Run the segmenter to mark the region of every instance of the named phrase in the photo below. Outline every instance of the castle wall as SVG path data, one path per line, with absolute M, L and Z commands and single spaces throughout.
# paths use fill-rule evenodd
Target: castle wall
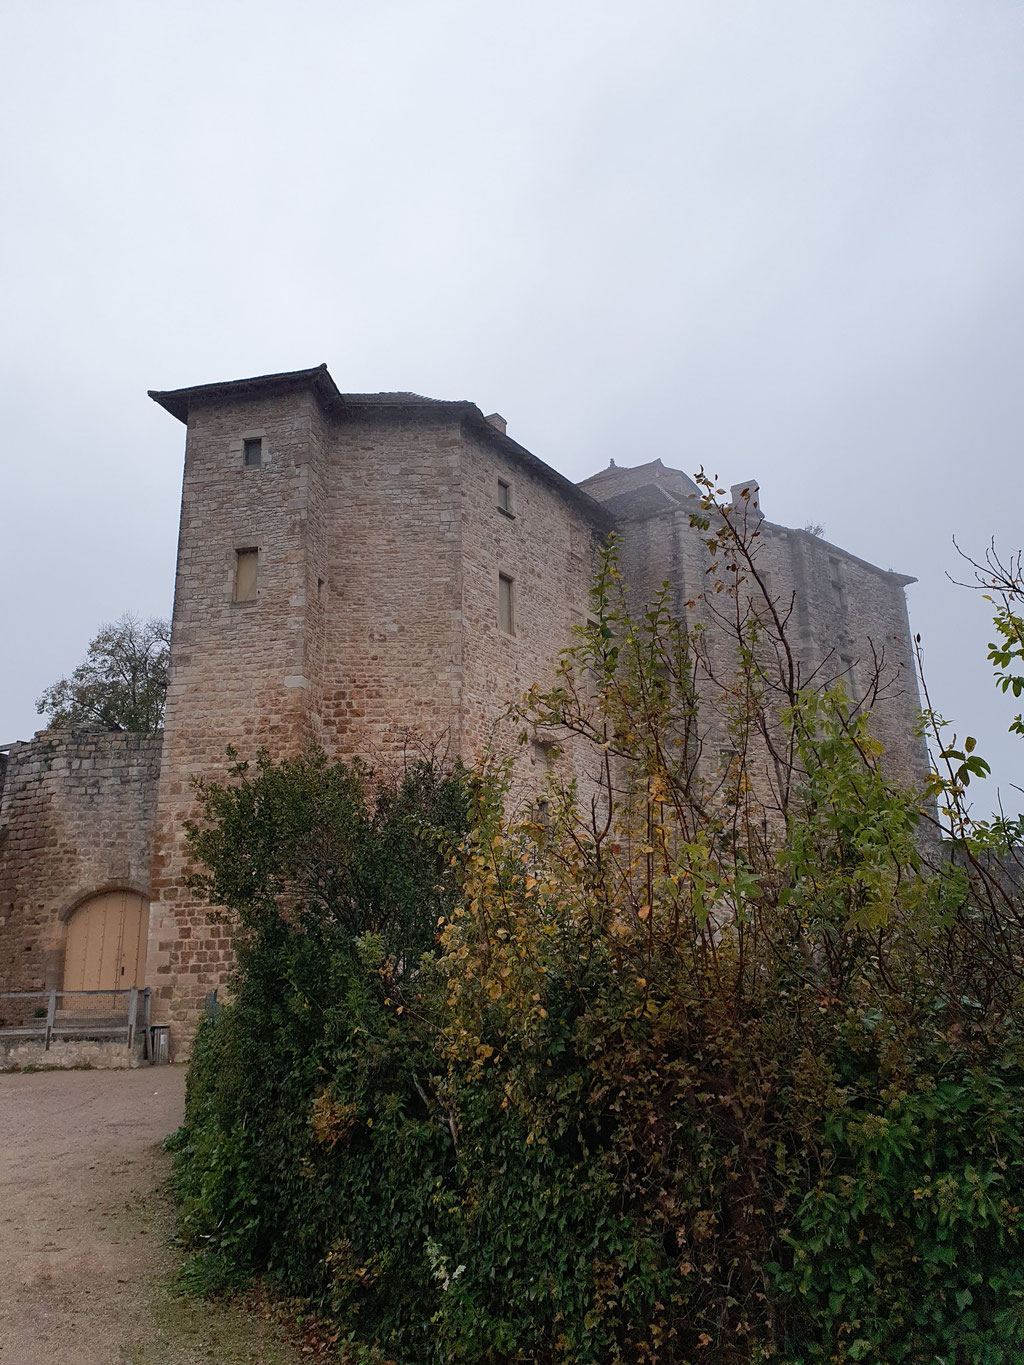
M 631 610 L 642 611 L 667 582 L 671 585 L 668 605 L 676 618 L 693 626 L 699 621 L 708 624 L 711 618 L 701 600 L 707 586 L 711 559 L 706 547 L 703 533 L 690 526 L 690 512 L 674 510 L 655 516 L 623 522 L 618 529 L 619 557 L 623 578 L 628 588 Z
M 45 732 L 10 749 L 0 801 L 0 990 L 43 990 L 61 986 L 67 919 L 76 906 L 92 894 L 108 889 L 126 889 L 149 896 L 154 816 L 162 735 L 86 732 Z
M 844 659 L 853 665 L 846 686 L 858 701 L 864 696 L 877 669 L 882 685 L 879 697 L 871 710 L 870 730 L 884 746 L 888 771 L 912 782 L 921 780 L 928 768 L 925 742 L 916 732 L 921 705 L 904 587 L 911 579 L 881 570 L 809 533 L 772 527 L 771 538 L 782 543 L 781 557 L 787 563 L 796 594 L 795 620 L 804 679 L 830 684 L 845 672 Z
M 592 752 L 560 735 L 526 732 L 503 716 L 528 688 L 553 682 L 559 657 L 587 617 L 599 549 L 614 518 L 632 607 L 640 611 L 667 581 L 672 614 L 703 631 L 710 668 L 700 685 L 707 707 L 700 763 L 713 772 L 730 742 L 721 702 L 736 656 L 720 618 L 730 594 L 715 594 L 708 532 L 689 525 L 696 485 L 657 459 L 636 468 L 608 468 L 581 485 L 606 511 L 505 437 L 502 419 L 487 419 L 470 403 L 436 403 L 411 394 L 341 395 L 323 368 L 153 395 L 188 425 L 165 729 L 160 736 L 44 734 L 0 757 L 0 985 L 25 989 L 60 984 L 66 916 L 83 897 L 112 887 L 151 895 L 148 971 L 156 1019 L 174 1024 L 177 1045 L 187 1044 L 206 993 L 222 983 L 232 960 L 230 934 L 188 890 L 183 824 L 197 813 L 193 779 L 226 777 L 230 745 L 245 759 L 264 749 L 277 760 L 318 741 L 333 757 L 387 761 L 411 743 L 475 761 L 489 743 L 514 758 L 514 803 L 534 801 L 549 770 L 579 780 L 586 800 Z M 814 536 L 763 521 L 755 538 L 757 563 L 782 611 L 793 609 L 788 631 L 802 684 L 825 685 L 843 674 L 858 697 L 878 666 L 886 685 L 870 719 L 894 774 L 913 779 L 925 770 L 925 746 L 914 734 L 919 705 L 902 577 L 876 568 Z M 240 550 L 259 553 L 254 594 L 237 592 Z M 512 630 L 502 628 L 500 577 L 511 581 Z M 246 464 L 245 441 L 263 442 L 259 464 Z
M 325 639 L 325 610 L 320 582 L 326 578 L 324 461 L 327 443 L 325 418 L 312 392 L 287 396 L 205 403 L 189 412 L 164 740 L 156 825 L 148 967 L 156 1018 L 192 1028 L 206 993 L 221 983 L 232 959 L 228 926 L 210 922 L 207 906 L 195 900 L 187 886 L 183 823 L 196 812 L 193 777 L 224 778 L 229 744 L 246 758 L 265 748 L 275 759 L 297 752 L 317 733 L 311 698 Z M 258 549 L 257 595 L 253 601 L 234 601 L 237 551 Z M 263 440 L 260 466 L 245 467 L 242 442 L 248 437 Z
M 572 629 L 585 621 L 599 546 L 606 533 L 540 475 L 531 471 L 477 432 L 465 429 L 462 460 L 463 474 L 462 530 L 464 574 L 462 608 L 467 640 L 462 706 L 464 753 L 469 761 L 479 756 L 492 737 L 500 740 L 499 751 L 516 755 L 516 799 L 528 800 L 542 784 L 545 768 L 553 756 L 541 743 L 517 744 L 520 725 L 505 724 L 500 718 L 534 683 L 541 689 L 553 683 L 559 652 L 576 642 Z M 503 574 L 513 581 L 513 634 L 504 633 L 499 624 L 499 576 Z M 498 505 L 498 479 L 510 485 L 511 515 L 503 514 Z M 564 754 L 567 770 L 582 777 L 580 749 Z
M 460 704 L 463 662 L 460 435 L 458 424 L 449 414 L 354 406 L 337 417 L 331 432 L 326 526 L 325 647 L 321 706 L 321 739 L 328 752 L 341 758 L 359 754 L 368 759 L 397 752 L 406 741 L 461 752 Z
M 386 761 L 411 743 L 475 760 L 493 737 L 500 753 L 514 753 L 515 802 L 534 799 L 549 767 L 584 782 L 592 755 L 571 741 L 553 749 L 550 736 L 529 734 L 524 745 L 502 715 L 530 686 L 546 687 L 589 609 L 589 589 L 609 518 L 503 436 L 500 418 L 491 432 L 473 405 L 437 403 L 411 395 L 340 395 L 322 369 L 156 396 L 188 426 L 165 739 L 157 817 L 148 973 L 158 1017 L 175 1024 L 179 1043 L 186 1042 L 206 992 L 221 983 L 231 961 L 230 931 L 190 897 L 182 825 L 196 811 L 191 779 L 226 775 L 228 744 L 249 758 L 261 747 L 279 759 L 316 740 L 334 757 Z M 890 694 L 876 709 L 874 725 L 899 770 L 917 769 L 924 752 L 912 735 L 917 702 L 910 661 L 903 582 L 805 534 L 764 523 L 757 554 L 778 601 L 798 600 L 790 631 L 805 682 L 832 652 L 831 677 L 846 667 L 865 680 L 873 645 L 894 677 Z M 723 600 L 710 591 L 708 537 L 689 523 L 692 482 L 655 460 L 638 470 L 607 470 L 586 485 L 617 509 L 623 572 L 639 608 L 668 580 L 671 610 L 691 626 L 704 625 L 714 677 L 703 683 L 709 718 L 705 748 L 712 762 L 730 739 L 716 707 L 733 664 L 729 643 L 715 625 Z M 258 592 L 254 601 L 232 601 L 235 553 L 248 546 L 259 551 Z M 500 576 L 512 581 L 513 630 L 503 630 L 499 617 Z M 244 466 L 243 441 L 258 436 L 265 445 L 260 467 Z M 507 485 L 509 505 L 502 509 L 498 480 Z
M 750 542 L 756 567 L 786 625 L 800 686 L 829 687 L 841 676 L 856 701 L 865 695 L 877 670 L 883 686 L 871 713 L 871 731 L 884 746 L 889 773 L 913 783 L 921 779 L 927 767 L 926 747 L 915 732 L 920 708 L 904 588 L 908 578 L 876 568 L 814 535 L 762 521 Z M 641 610 L 666 580 L 672 585 L 670 600 L 674 613 L 692 627 L 698 623 L 706 627 L 703 642 L 717 681 L 727 680 L 737 666 L 737 656 L 722 620 L 734 611 L 733 598 L 715 591 L 715 579 L 730 580 L 723 557 L 716 571 L 705 541 L 714 534 L 691 526 L 689 511 L 672 511 L 623 524 L 621 539 L 622 574 L 629 585 L 632 610 Z M 704 681 L 701 686 L 709 718 L 705 748 L 709 761 L 715 763 L 717 750 L 730 744 L 721 708 L 721 688 Z M 767 611 L 760 588 L 752 580 L 740 589 L 762 616 Z

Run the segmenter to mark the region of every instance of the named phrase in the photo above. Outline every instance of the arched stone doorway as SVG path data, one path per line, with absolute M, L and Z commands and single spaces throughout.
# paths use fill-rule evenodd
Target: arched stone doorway
M 112 890 L 93 895 L 78 905 L 68 920 L 64 959 L 63 986 L 64 991 L 117 990 L 144 986 L 149 914 L 149 901 L 139 893 L 127 890 Z

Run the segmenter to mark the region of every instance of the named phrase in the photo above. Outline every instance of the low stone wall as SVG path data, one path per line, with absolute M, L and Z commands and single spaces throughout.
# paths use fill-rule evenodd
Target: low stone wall
M 0 1072 L 45 1069 L 133 1069 L 149 1063 L 143 1059 L 143 1041 L 141 1032 L 130 1051 L 123 1041 L 102 1040 L 54 1040 L 46 1050 L 42 1039 L 0 1039 Z
M 152 855 L 154 813 L 162 742 L 162 734 L 141 735 L 98 731 L 61 732 L 44 730 L 27 742 L 13 745 L 7 754 L 0 796 L 0 991 L 37 990 L 61 987 L 66 920 L 76 905 L 94 893 L 110 889 L 132 890 L 148 897 Z

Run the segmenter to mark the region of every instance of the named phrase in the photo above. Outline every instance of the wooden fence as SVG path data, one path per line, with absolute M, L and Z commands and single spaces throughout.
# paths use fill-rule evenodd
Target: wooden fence
M 135 1043 L 138 1031 L 142 1029 L 146 1059 L 152 1060 L 152 1044 L 150 1022 L 150 987 L 124 990 L 92 991 L 70 991 L 0 992 L 0 1042 L 9 1039 L 42 1039 L 46 1051 L 54 1040 L 87 1040 L 123 1042 L 130 1052 Z

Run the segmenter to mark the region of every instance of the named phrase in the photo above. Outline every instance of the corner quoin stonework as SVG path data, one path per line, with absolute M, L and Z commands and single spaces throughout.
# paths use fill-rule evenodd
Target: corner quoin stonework
M 629 468 L 611 466 L 577 487 L 508 436 L 503 419 L 466 402 L 440 402 L 409 393 L 342 394 L 324 367 L 150 395 L 187 427 L 168 696 L 154 817 L 147 983 L 153 988 L 155 1017 L 170 1024 L 177 1048 L 187 1045 L 207 992 L 220 985 L 231 962 L 230 935 L 188 891 L 183 822 L 195 813 L 193 777 L 224 777 L 229 744 L 245 757 L 264 747 L 275 759 L 295 754 L 313 740 L 337 757 L 394 755 L 410 735 L 471 761 L 490 738 L 513 745 L 499 718 L 529 685 L 551 679 L 558 655 L 584 620 L 598 551 L 610 531 L 618 532 L 625 575 L 639 597 L 670 580 L 683 615 L 708 566 L 704 542 L 688 521 L 697 489 L 687 476 L 655 460 Z M 813 536 L 761 521 L 761 553 L 776 595 L 795 594 L 797 647 L 807 674 L 829 658 L 862 667 L 881 652 L 892 684 L 872 715 L 895 772 L 917 777 L 926 760 L 915 730 L 918 706 L 903 576 L 883 571 Z M 542 740 L 516 750 L 516 779 L 525 797 L 539 787 L 549 754 Z M 256 597 L 234 601 L 238 551 L 257 551 Z M 512 632 L 499 626 L 498 597 L 500 576 L 512 580 Z M 138 796 L 136 813 L 143 842 L 151 798 Z M 245 441 L 259 441 L 259 464 L 245 460 Z M 60 952 L 52 935 L 48 971 L 53 975 Z M 50 846 L 24 852 L 48 864 Z M 20 900 L 10 911 L 9 923 L 26 916 Z M 2 928 L 5 959 L 12 931 Z M 139 771 L 140 792 L 153 786 Z

